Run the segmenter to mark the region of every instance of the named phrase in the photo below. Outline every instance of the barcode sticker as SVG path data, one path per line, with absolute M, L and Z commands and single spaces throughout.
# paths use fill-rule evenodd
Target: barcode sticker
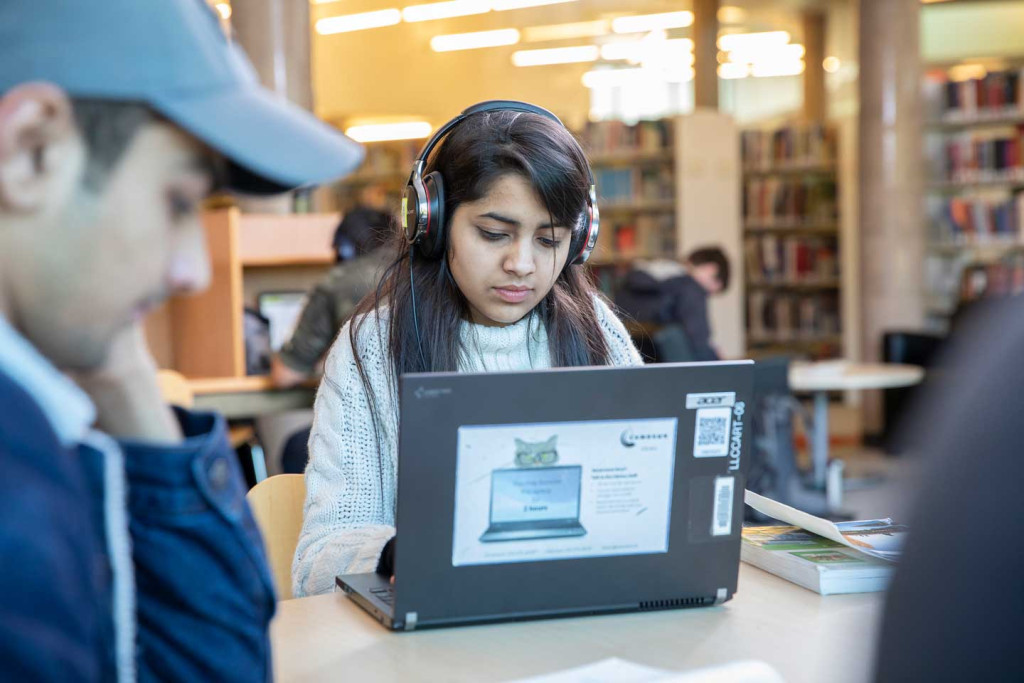
M 715 479 L 714 505 L 711 530 L 712 536 L 730 535 L 732 531 L 732 521 L 735 477 L 719 477 Z
M 725 457 L 728 453 L 728 440 L 731 418 L 731 408 L 704 408 L 696 411 L 696 417 L 694 437 L 694 457 Z

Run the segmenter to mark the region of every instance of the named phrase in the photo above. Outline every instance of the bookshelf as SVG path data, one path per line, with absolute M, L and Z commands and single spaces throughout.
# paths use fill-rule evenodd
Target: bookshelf
M 743 246 L 746 277 L 745 302 L 748 345 L 751 355 L 790 354 L 820 359 L 842 355 L 840 220 L 838 189 L 838 133 L 832 128 L 815 122 L 770 129 L 743 130 L 740 137 L 740 151 L 743 174 Z
M 602 236 L 589 263 L 598 285 L 613 300 L 631 266 L 638 260 L 681 259 L 695 247 L 720 245 L 735 265 L 740 262 L 742 249 L 739 220 L 739 197 L 738 134 L 731 118 L 717 112 L 699 110 L 689 115 L 629 124 L 618 121 L 591 122 L 577 135 L 586 150 L 594 175 L 602 221 Z M 715 343 L 727 357 L 741 357 L 746 353 L 745 332 L 742 321 L 743 272 L 734 266 L 733 282 L 728 291 L 709 299 L 709 315 Z M 642 330 L 650 334 L 649 325 Z
M 1004 64 L 999 68 L 974 68 L 967 78 L 957 77 L 957 65 L 936 66 L 925 72 L 923 86 L 926 123 L 924 146 L 928 181 L 925 186 L 925 211 L 928 246 L 925 260 L 926 318 L 933 329 L 943 330 L 960 303 L 979 297 L 1015 293 L 1024 290 L 1024 92 L 1024 64 Z
M 242 378 L 246 376 L 243 325 L 243 311 L 246 306 L 255 307 L 257 294 L 266 291 L 290 290 L 308 291 L 322 278 L 334 261 L 331 239 L 339 220 L 338 214 L 292 214 L 280 215 L 242 214 L 236 206 L 204 211 L 203 219 L 212 271 L 211 284 L 206 291 L 188 296 L 174 297 L 148 316 L 145 324 L 148 343 L 159 367 L 176 370 L 189 378 Z

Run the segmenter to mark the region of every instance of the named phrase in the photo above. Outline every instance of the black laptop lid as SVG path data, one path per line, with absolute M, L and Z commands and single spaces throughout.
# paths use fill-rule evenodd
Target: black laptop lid
M 645 604 L 691 604 L 732 595 L 736 589 L 748 443 L 746 408 L 752 395 L 752 362 L 667 364 L 627 368 L 582 368 L 513 373 L 404 375 L 400 379 L 400 413 L 395 618 L 400 622 L 413 611 L 419 624 L 536 614 L 639 607 Z M 586 533 L 568 538 L 538 538 L 494 544 L 479 540 L 491 523 L 495 504 L 510 515 L 518 505 L 520 517 L 551 518 L 572 507 Z M 577 491 L 558 471 L 567 468 L 580 472 Z M 495 475 L 500 499 L 495 502 Z

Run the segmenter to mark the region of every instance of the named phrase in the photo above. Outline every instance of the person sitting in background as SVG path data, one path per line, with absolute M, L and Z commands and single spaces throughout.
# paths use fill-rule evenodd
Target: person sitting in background
M 198 0 L 3 0 L 0 8 L 0 358 L 0 681 L 266 681 L 272 676 L 267 628 L 276 607 L 270 573 L 222 416 L 170 408 L 162 397 L 140 321 L 171 294 L 201 290 L 209 284 L 211 272 L 199 207 L 220 180 L 252 194 L 327 181 L 354 169 L 362 149 L 308 114 L 262 90 L 240 50 L 225 38 L 213 9 Z
M 728 288 L 730 276 L 730 264 L 723 250 L 717 247 L 708 247 L 691 251 L 684 264 L 669 260 L 639 261 L 627 275 L 624 286 L 616 298 L 616 304 L 626 313 L 639 322 L 669 327 L 678 326 L 684 337 L 681 346 L 687 347 L 681 353 L 684 357 L 674 357 L 670 360 L 705 361 L 720 360 L 720 355 L 711 343 L 711 331 L 708 319 L 707 298 Z M 666 339 L 661 345 L 656 337 L 656 346 L 661 347 L 668 343 Z M 669 335 L 667 329 L 662 337 Z
M 386 212 L 386 194 L 383 185 L 371 185 L 363 189 L 360 205 L 346 213 L 333 238 L 337 263 L 312 292 L 300 315 L 296 328 L 291 337 L 271 359 L 271 377 L 275 386 L 282 388 L 294 386 L 311 377 L 337 335 L 361 299 L 373 290 L 389 260 L 389 255 L 383 246 L 397 229 L 393 217 Z M 291 434 L 282 447 L 281 463 L 282 473 L 303 473 L 308 459 L 308 443 L 311 427 L 306 427 Z
M 291 387 L 309 378 L 360 300 L 375 287 L 388 260 L 388 255 L 380 248 L 397 229 L 394 219 L 386 210 L 386 194 L 382 185 L 370 185 L 362 191 L 360 205 L 346 213 L 333 238 L 337 263 L 312 292 L 300 315 L 295 331 L 271 361 L 272 382 L 279 388 Z

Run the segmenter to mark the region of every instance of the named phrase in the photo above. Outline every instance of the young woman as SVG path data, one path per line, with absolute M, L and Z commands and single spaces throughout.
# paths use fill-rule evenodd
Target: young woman
M 484 108 L 461 119 L 440 137 L 423 170 L 428 194 L 442 195 L 430 234 L 411 247 L 403 237 L 396 236 L 395 257 L 376 291 L 362 301 L 330 351 L 316 402 L 306 479 L 305 519 L 292 570 L 296 597 L 331 591 L 337 574 L 377 571 L 391 574 L 397 465 L 397 377 L 402 373 L 432 371 L 484 372 L 585 365 L 637 365 L 643 363 L 623 326 L 591 284 L 578 259 L 589 222 L 591 176 L 585 156 L 572 135 L 550 113 L 525 105 L 505 104 L 521 110 Z

